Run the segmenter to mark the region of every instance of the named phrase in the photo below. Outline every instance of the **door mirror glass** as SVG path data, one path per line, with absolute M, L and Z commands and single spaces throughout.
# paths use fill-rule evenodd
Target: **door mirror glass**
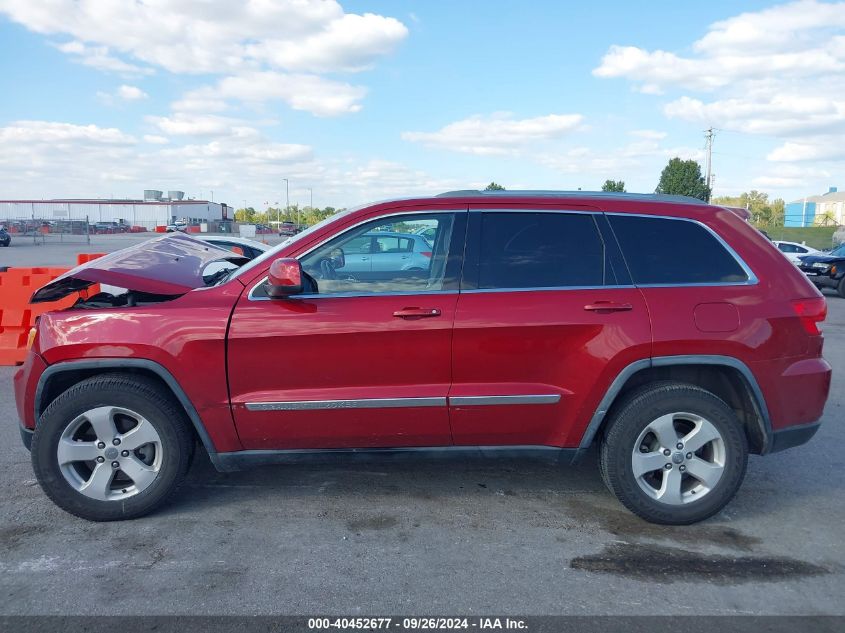
M 275 298 L 282 298 L 302 292 L 303 288 L 302 275 L 302 269 L 298 260 L 291 258 L 280 258 L 272 262 L 269 271 L 267 289 L 268 296 Z

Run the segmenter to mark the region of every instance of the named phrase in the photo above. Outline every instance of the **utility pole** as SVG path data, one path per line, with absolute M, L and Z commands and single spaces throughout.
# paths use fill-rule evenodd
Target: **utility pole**
M 286 187 L 286 214 L 289 210 L 289 182 L 287 178 L 282 179 L 284 180 Z M 277 215 L 277 223 L 280 223 L 280 211 Z
M 309 208 L 313 211 L 313 190 L 312 188 L 308 188 L 309 194 L 309 200 L 310 200 L 309 204 Z
M 712 151 L 714 136 L 715 136 L 713 128 L 711 127 L 705 131 L 706 145 L 706 184 L 709 192 L 712 192 Z M 708 193 L 708 203 L 710 199 L 710 193 Z

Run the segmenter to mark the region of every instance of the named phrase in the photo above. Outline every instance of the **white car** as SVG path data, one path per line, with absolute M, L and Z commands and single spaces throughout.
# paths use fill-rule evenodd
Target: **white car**
M 814 254 L 819 254 L 821 251 L 808 246 L 806 244 L 787 241 L 781 241 L 775 240 L 773 242 L 780 251 L 791 261 L 796 265 L 800 264 L 799 256 Z

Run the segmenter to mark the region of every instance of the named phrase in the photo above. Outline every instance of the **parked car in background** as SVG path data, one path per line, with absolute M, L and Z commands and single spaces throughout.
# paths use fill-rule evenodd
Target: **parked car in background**
M 289 221 L 283 221 L 279 227 L 279 236 L 291 236 L 295 235 L 299 232 L 296 226 L 293 222 Z
M 95 233 L 104 234 L 123 233 L 128 232 L 130 227 L 128 225 L 114 221 L 102 221 L 100 222 L 96 222 L 93 226 L 93 230 Z
M 6 247 L 10 246 L 11 242 L 11 235 L 7 232 L 5 228 L 0 228 L 0 246 Z
M 425 273 L 429 270 L 432 254 L 432 247 L 422 235 L 382 231 L 377 231 L 364 234 L 345 244 L 343 248 L 344 264 L 336 269 L 339 275 L 351 275 L 358 279 L 375 279 L 388 278 L 397 271 L 405 271 Z
M 185 232 L 188 226 L 187 221 L 183 220 L 177 220 L 172 223 L 166 226 L 166 232 Z
M 836 290 L 841 297 L 845 298 L 845 243 L 827 253 L 817 253 L 800 257 L 799 269 L 805 273 L 813 284 L 820 289 L 827 288 Z
M 460 192 L 385 202 L 338 213 L 252 260 L 182 234 L 161 236 L 76 267 L 35 292 L 33 302 L 55 300 L 99 282 L 128 286 L 124 295 L 81 299 L 70 309 L 42 314 L 33 333 L 28 357 L 14 377 L 21 436 L 42 489 L 61 509 L 91 520 L 113 520 L 140 516 L 161 506 L 180 486 L 199 442 L 220 471 L 299 458 L 304 453 L 434 448 L 487 454 L 518 449 L 575 462 L 596 445 L 602 480 L 626 508 L 652 522 L 686 525 L 717 513 L 734 497 L 744 477 L 750 454 L 769 454 L 807 442 L 817 431 L 830 387 L 831 368 L 822 355 L 826 298 L 755 229 L 734 213 L 689 197 L 581 192 Z M 342 271 L 367 247 L 370 258 L 389 250 L 384 268 L 369 275 Z M 435 228 L 429 252 L 419 252 L 409 228 L 426 224 Z M 239 268 L 208 276 L 207 267 L 223 260 Z M 810 469 L 816 457 L 809 450 L 803 457 Z M 425 270 L 408 270 L 413 257 Z
M 778 249 L 791 261 L 798 266 L 800 262 L 799 258 L 804 255 L 815 254 L 821 253 L 822 252 L 814 248 L 810 247 L 803 243 L 799 243 L 787 241 L 775 240 L 773 242 Z

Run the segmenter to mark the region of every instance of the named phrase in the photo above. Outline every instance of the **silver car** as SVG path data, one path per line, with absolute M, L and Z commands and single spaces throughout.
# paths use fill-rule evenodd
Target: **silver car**
M 368 278 L 379 278 L 385 273 L 400 271 L 428 271 L 431 263 L 432 247 L 422 235 L 402 233 L 375 231 L 358 236 L 343 244 L 345 263 L 343 267 L 337 269 L 337 273 L 347 273 L 361 279 Z

